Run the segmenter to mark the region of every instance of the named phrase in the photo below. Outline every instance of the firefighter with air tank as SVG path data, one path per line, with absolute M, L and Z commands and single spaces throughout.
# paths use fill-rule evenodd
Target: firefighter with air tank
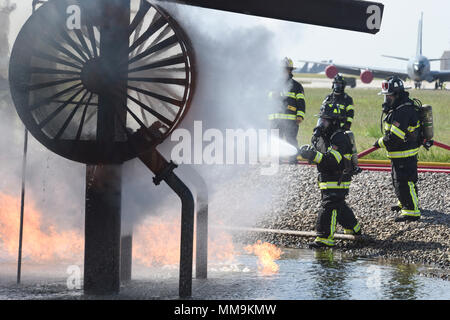
M 331 104 L 335 103 L 340 109 L 342 118 L 343 120 L 341 124 L 344 130 L 350 130 L 354 117 L 354 105 L 352 97 L 345 92 L 345 89 L 347 84 L 345 79 L 342 75 L 338 73 L 333 79 L 332 92 L 325 99 L 323 103 Z
M 384 135 L 374 143 L 374 147 L 387 149 L 387 156 L 391 161 L 391 171 L 392 181 L 398 201 L 397 205 L 392 206 L 391 211 L 400 212 L 400 216 L 395 219 L 396 222 L 413 221 L 419 220 L 421 215 L 419 207 L 417 190 L 418 172 L 417 164 L 419 148 L 422 144 L 427 150 L 432 144 L 432 115 L 430 106 L 423 106 L 418 99 L 410 100 L 409 93 L 405 90 L 403 81 L 396 76 L 393 76 L 382 82 L 382 90 L 379 94 L 384 95 L 383 112 L 386 114 L 383 121 L 384 128 Z
M 354 161 L 356 154 L 354 139 L 351 131 L 345 131 L 341 125 L 346 119 L 340 107 L 335 103 L 328 103 L 325 101 L 321 107 L 318 122 L 314 132 L 311 145 L 303 145 L 299 152 L 302 157 L 311 163 L 315 163 L 319 172 L 318 182 L 321 193 L 321 208 L 318 215 L 316 226 L 317 236 L 314 242 L 310 243 L 311 248 L 333 247 L 335 245 L 334 240 L 334 234 L 336 230 L 337 223 L 342 225 L 346 234 L 361 235 L 361 227 L 356 218 L 352 210 L 347 204 L 345 199 L 349 192 L 352 176 L 358 172 L 358 168 Z

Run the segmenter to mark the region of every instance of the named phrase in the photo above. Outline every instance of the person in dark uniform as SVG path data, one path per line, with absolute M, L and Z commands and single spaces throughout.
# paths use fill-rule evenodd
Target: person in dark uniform
M 411 221 L 419 220 L 421 215 L 418 202 L 417 183 L 418 179 L 417 160 L 420 144 L 419 140 L 420 120 L 419 114 L 415 105 L 414 101 L 410 99 L 409 93 L 405 91 L 403 81 L 395 75 L 382 83 L 382 90 L 379 94 L 385 95 L 385 101 L 383 104 L 383 110 L 386 115 L 384 119 L 384 136 L 377 140 L 373 145 L 378 148 L 385 148 L 387 152 L 387 156 L 391 161 L 391 169 L 392 181 L 396 195 L 399 203 L 391 208 L 394 211 L 400 212 L 400 216 L 395 219 L 396 222 Z
M 335 104 L 330 104 L 324 103 L 321 108 L 318 121 L 312 140 L 312 145 L 303 145 L 300 149 L 300 155 L 311 163 L 316 163 L 319 174 L 318 181 L 321 194 L 321 208 L 319 212 L 316 227 L 318 236 L 310 246 L 311 248 L 332 247 L 335 245 L 334 240 L 334 235 L 337 223 L 342 225 L 346 234 L 361 235 L 361 228 L 352 210 L 347 204 L 345 199 L 349 192 L 352 175 L 350 168 L 352 164 L 352 144 L 350 139 L 341 126 L 342 119 L 340 107 Z
M 283 67 L 286 73 L 286 85 L 287 91 L 277 92 L 270 92 L 268 96 L 272 99 L 279 99 L 278 109 L 276 112 L 269 114 L 270 128 L 279 130 L 280 138 L 282 138 L 298 150 L 298 143 L 297 138 L 299 127 L 305 117 L 306 107 L 304 90 L 301 84 L 293 79 L 293 64 L 292 60 L 288 58 L 283 58 Z M 297 162 L 297 154 L 296 154 L 289 158 L 289 162 Z
M 325 99 L 323 103 L 331 104 L 336 103 L 340 109 L 343 120 L 341 124 L 344 130 L 350 130 L 352 124 L 354 119 L 354 105 L 352 97 L 345 92 L 346 82 L 344 78 L 341 74 L 338 74 L 334 77 L 332 89 L 332 93 L 328 95 Z

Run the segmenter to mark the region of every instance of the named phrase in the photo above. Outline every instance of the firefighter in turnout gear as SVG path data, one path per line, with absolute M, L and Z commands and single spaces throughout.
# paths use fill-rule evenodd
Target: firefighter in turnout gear
M 352 97 L 348 95 L 345 91 L 346 86 L 346 82 L 344 78 L 341 74 L 338 74 L 334 77 L 332 89 L 334 91 L 326 97 L 323 103 L 327 103 L 328 104 L 332 103 L 336 103 L 339 107 L 341 111 L 341 115 L 343 119 L 341 126 L 346 130 L 350 130 L 354 117 L 354 106 Z
M 304 90 L 301 84 L 293 79 L 292 70 L 293 72 L 293 64 L 292 60 L 288 58 L 283 58 L 283 68 L 286 73 L 286 87 L 288 91 L 278 92 L 270 92 L 268 96 L 272 99 L 279 99 L 279 108 L 275 113 L 269 114 L 270 128 L 279 130 L 280 138 L 282 138 L 292 145 L 298 150 L 298 144 L 297 137 L 300 123 L 304 120 L 306 108 Z M 292 163 L 297 161 L 297 154 L 296 154 L 289 158 L 289 162 Z
M 391 169 L 392 181 L 398 201 L 398 205 L 393 206 L 391 209 L 402 214 L 394 220 L 397 222 L 408 221 L 414 221 L 420 219 L 420 212 L 418 204 L 417 187 L 418 176 L 417 163 L 417 157 L 420 145 L 419 139 L 420 121 L 418 112 L 415 105 L 414 101 L 409 98 L 409 93 L 405 91 L 403 81 L 397 77 L 393 76 L 382 83 L 382 90 L 379 94 L 385 95 L 385 100 L 383 104 L 383 111 L 386 115 L 383 120 L 384 128 L 384 136 L 375 142 L 374 146 L 378 148 L 385 148 L 387 152 L 387 156 L 391 161 Z
M 311 163 L 317 164 L 317 168 L 319 173 L 318 182 L 321 193 L 321 208 L 319 212 L 316 227 L 318 236 L 309 246 L 313 248 L 334 246 L 334 235 L 337 223 L 342 225 L 346 234 L 361 235 L 361 228 L 352 210 L 347 204 L 345 199 L 349 192 L 352 175 L 352 143 L 349 137 L 341 127 L 342 116 L 340 107 L 335 104 L 330 104 L 324 103 L 321 108 L 318 121 L 312 140 L 312 145 L 305 145 L 300 148 L 300 155 Z

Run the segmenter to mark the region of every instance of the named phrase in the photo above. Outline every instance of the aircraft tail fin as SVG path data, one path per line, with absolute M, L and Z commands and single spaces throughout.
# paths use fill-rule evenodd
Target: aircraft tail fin
M 422 38 L 423 20 L 423 11 L 421 14 L 421 17 L 419 21 L 418 32 L 417 48 L 416 53 L 417 56 L 421 56 L 422 54 Z

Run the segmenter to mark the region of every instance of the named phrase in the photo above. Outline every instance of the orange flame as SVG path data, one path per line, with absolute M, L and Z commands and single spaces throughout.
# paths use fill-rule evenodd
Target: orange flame
M 34 262 L 47 262 L 55 260 L 79 260 L 83 253 L 83 238 L 78 230 L 58 231 L 55 225 L 51 224 L 45 229 L 42 219 L 42 215 L 35 207 L 32 203 L 25 207 L 25 218 L 23 234 L 23 259 L 29 259 Z M 0 252 L 9 256 L 17 256 L 19 237 L 19 229 L 20 213 L 19 202 L 15 197 L 0 193 Z
M 140 225 L 135 230 L 133 251 L 133 255 L 141 265 L 148 266 L 174 265 L 179 263 L 180 255 L 180 219 L 163 217 L 152 217 L 148 218 Z M 233 259 L 235 251 L 231 235 L 221 232 L 209 234 L 208 245 L 208 261 L 225 261 Z M 195 259 L 195 247 L 196 245 L 194 232 L 194 261 Z
M 262 243 L 259 239 L 254 245 L 249 245 L 243 248 L 247 253 L 251 253 L 255 254 L 258 258 L 258 270 L 261 274 L 268 275 L 276 273 L 279 271 L 279 265 L 274 261 L 280 259 L 282 253 L 283 253 L 281 249 L 272 244 L 266 242 Z
M 84 245 L 84 237 L 81 230 L 76 229 L 68 230 L 62 230 L 54 224 L 49 224 L 43 218 L 43 214 L 36 209 L 34 204 L 31 202 L 25 206 L 25 215 L 23 235 L 23 259 L 37 263 L 45 263 L 59 261 L 74 261 L 78 263 L 83 259 Z M 163 217 L 150 217 L 144 220 L 140 225 L 135 228 L 133 238 L 133 258 L 145 266 L 175 265 L 179 263 L 180 255 L 180 218 Z M 0 258 L 16 259 L 18 250 L 20 211 L 20 199 L 0 193 Z M 235 251 L 231 236 L 222 232 L 210 233 L 208 244 L 208 261 L 225 261 L 233 259 Z M 195 242 L 194 244 L 194 262 L 195 260 Z

